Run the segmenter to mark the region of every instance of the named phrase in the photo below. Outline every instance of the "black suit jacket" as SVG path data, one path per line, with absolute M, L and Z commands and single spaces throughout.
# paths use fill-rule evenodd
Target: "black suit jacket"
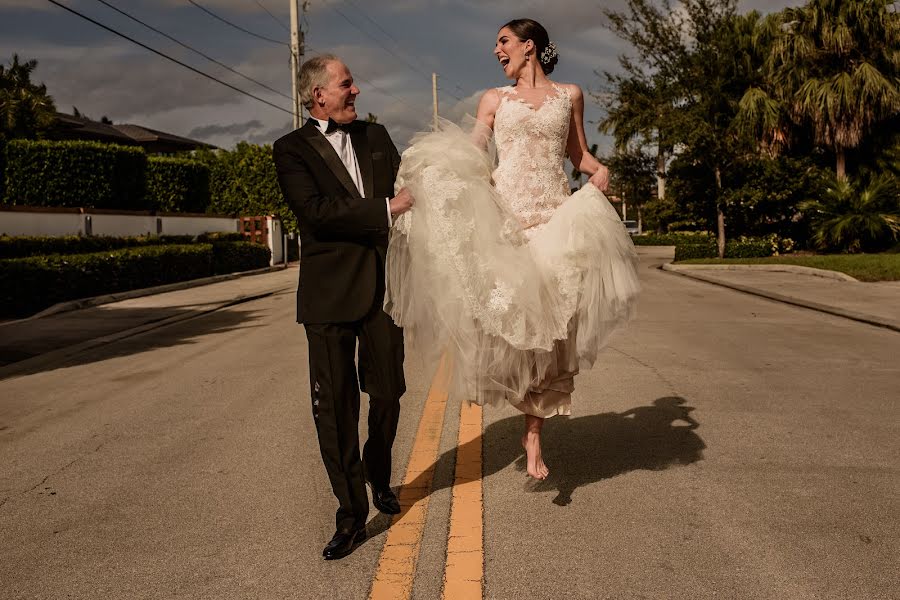
M 350 126 L 350 135 L 359 165 L 365 194 L 361 196 L 335 150 L 312 121 L 274 142 L 274 158 L 280 187 L 288 205 L 297 217 L 301 243 L 301 262 L 297 300 L 297 322 L 302 323 L 330 323 L 355 321 L 367 314 L 375 302 L 383 302 L 383 273 L 389 228 L 385 199 L 394 196 L 394 182 L 400 161 L 400 157 L 385 128 L 377 124 L 355 120 Z

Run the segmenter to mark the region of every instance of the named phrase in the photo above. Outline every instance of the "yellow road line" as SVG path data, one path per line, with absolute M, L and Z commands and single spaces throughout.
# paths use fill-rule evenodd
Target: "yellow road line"
M 443 359 L 430 387 L 399 496 L 401 512 L 393 518 L 380 558 L 369 596 L 370 600 L 407 600 L 411 597 L 414 577 L 425 522 L 435 463 L 438 452 L 448 394 L 450 367 Z
M 482 452 L 482 407 L 474 404 L 463 403 L 461 408 L 455 476 L 453 491 L 443 595 L 446 600 L 466 600 L 483 598 L 483 567 L 484 563 L 483 542 Z

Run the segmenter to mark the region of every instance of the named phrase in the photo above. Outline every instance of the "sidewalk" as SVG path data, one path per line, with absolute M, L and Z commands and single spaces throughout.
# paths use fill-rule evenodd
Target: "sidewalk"
M 882 282 L 868 283 L 830 278 L 828 271 L 820 276 L 798 270 L 791 272 L 780 270 L 764 270 L 758 265 L 742 269 L 737 265 L 731 265 L 726 269 L 710 269 L 708 265 L 685 265 L 668 263 L 661 266 L 664 270 L 695 279 L 771 299 L 895 330 L 900 332 L 900 282 Z
M 296 288 L 297 270 L 296 265 L 288 269 L 241 277 L 220 282 L 134 298 L 87 308 L 54 314 L 43 317 L 0 323 L 0 378 L 10 375 L 36 361 L 59 359 L 90 348 L 145 331 L 215 311 L 224 307 Z

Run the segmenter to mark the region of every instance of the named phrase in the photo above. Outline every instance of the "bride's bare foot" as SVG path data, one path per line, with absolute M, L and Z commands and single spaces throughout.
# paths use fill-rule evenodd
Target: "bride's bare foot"
M 521 441 L 527 457 L 527 472 L 529 476 L 539 480 L 545 480 L 549 474 L 549 471 L 542 459 L 540 439 L 540 431 L 528 431 L 523 436 Z

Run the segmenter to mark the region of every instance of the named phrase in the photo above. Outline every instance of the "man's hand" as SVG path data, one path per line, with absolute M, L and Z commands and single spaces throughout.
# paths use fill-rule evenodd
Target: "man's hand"
M 407 188 L 403 187 L 395 197 L 389 200 L 390 211 L 392 218 L 400 215 L 408 211 L 414 205 L 414 198 Z
M 600 191 L 605 193 L 607 191 L 609 184 L 609 171 L 607 167 L 601 164 L 600 166 L 594 175 L 590 177 L 589 182 L 597 187 Z

